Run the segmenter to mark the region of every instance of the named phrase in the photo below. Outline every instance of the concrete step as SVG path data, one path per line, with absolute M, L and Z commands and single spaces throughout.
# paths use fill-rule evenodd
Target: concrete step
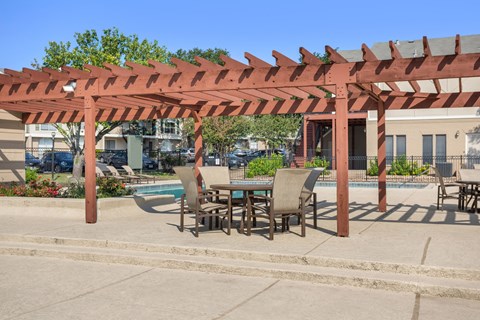
M 9 235 L 1 234 L 0 239 L 0 255 L 34 256 L 81 261 L 147 266 L 152 267 L 261 277 L 318 283 L 336 286 L 350 286 L 429 295 L 433 296 L 480 300 L 480 271 L 459 269 L 408 265 L 326 258 L 321 257 L 288 255 L 202 248 L 162 246 L 154 244 L 100 241 L 98 240 Z

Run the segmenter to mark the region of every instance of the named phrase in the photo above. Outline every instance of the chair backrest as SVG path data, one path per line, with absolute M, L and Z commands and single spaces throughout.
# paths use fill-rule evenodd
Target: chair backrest
M 190 209 L 194 209 L 195 208 L 198 196 L 198 185 L 197 180 L 195 176 L 194 169 L 193 167 L 173 167 L 173 169 L 180 179 L 186 196 L 187 204 Z
M 120 176 L 120 175 L 116 168 L 112 166 L 106 166 L 106 168 L 110 171 L 113 176 Z
M 105 177 L 105 175 L 101 169 L 101 167 L 100 169 L 97 165 L 96 170 L 96 176 L 99 177 Z
M 122 168 L 126 171 L 128 175 L 135 175 L 135 173 L 132 168 L 127 165 L 123 165 Z
M 480 164 L 473 164 L 474 169 L 476 169 L 476 170 L 480 169 Z
M 306 181 L 312 172 L 312 170 L 306 169 L 278 169 L 276 172 L 273 183 L 272 197 L 274 198 L 274 209 L 284 211 L 292 210 L 293 211 L 299 209 L 299 200 Z
M 214 184 L 230 184 L 230 178 L 229 171 L 228 167 L 222 166 L 206 166 L 202 167 L 198 167 L 201 174 L 207 189 L 210 189 L 210 186 Z M 229 194 L 229 190 L 221 190 L 218 192 L 222 193 Z
M 307 191 L 312 192 L 319 177 L 322 173 L 324 170 L 324 168 L 311 168 L 313 169 L 308 169 L 310 170 L 310 174 L 307 179 L 304 185 L 304 187 L 303 189 Z M 310 199 L 311 195 L 311 193 L 307 198 L 306 196 L 306 201 L 308 201 Z
M 442 192 L 443 195 L 446 195 L 447 193 L 446 191 L 444 182 L 443 177 L 439 171 L 436 167 L 432 167 L 434 170 L 435 174 L 438 179 Z

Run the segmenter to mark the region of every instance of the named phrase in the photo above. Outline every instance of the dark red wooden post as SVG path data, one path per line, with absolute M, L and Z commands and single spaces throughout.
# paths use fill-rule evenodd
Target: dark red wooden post
M 336 119 L 334 116 L 332 119 L 332 128 L 331 132 L 332 146 L 331 152 L 332 158 L 332 170 L 336 170 L 337 169 L 336 158 Z
M 203 165 L 203 160 L 202 156 L 203 152 L 203 148 L 202 127 L 202 119 L 198 114 L 197 112 L 193 112 L 194 118 L 194 133 L 195 145 L 194 143 L 195 151 L 195 174 L 197 178 L 199 187 L 200 189 L 202 185 L 202 180 L 199 169 L 197 168 Z
M 95 122 L 96 114 L 95 101 L 96 99 L 90 96 L 85 96 L 84 101 L 85 141 L 84 139 L 85 147 L 85 205 L 86 223 L 96 223 L 97 219 L 96 185 L 96 162 L 95 147 L 96 143 L 95 138 Z
M 386 135 L 385 110 L 383 100 L 378 100 L 377 125 L 378 152 L 377 156 L 378 162 L 378 210 L 381 212 L 385 212 L 387 207 L 386 194 Z
M 309 122 L 309 118 L 304 116 L 303 133 L 303 150 L 304 166 L 307 160 L 308 150 L 308 143 L 307 130 Z
M 348 93 L 346 84 L 337 85 L 337 90 L 335 106 L 336 112 L 336 150 L 337 182 L 337 235 L 343 237 L 349 236 L 349 197 L 348 174 Z

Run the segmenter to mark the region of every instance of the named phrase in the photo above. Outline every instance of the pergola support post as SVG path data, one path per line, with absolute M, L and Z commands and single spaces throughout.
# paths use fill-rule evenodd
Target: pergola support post
M 199 189 L 202 185 L 202 179 L 198 168 L 203 165 L 203 161 L 202 157 L 203 153 L 203 148 L 202 125 L 202 119 L 198 113 L 199 112 L 193 111 L 194 123 L 194 137 L 195 141 L 194 145 L 195 149 L 195 174 L 197 178 Z
M 85 136 L 84 138 L 85 150 L 85 213 L 86 223 L 97 223 L 97 212 L 96 189 L 96 166 L 95 147 L 96 143 L 95 136 L 95 121 L 96 115 L 95 98 L 90 96 L 85 96 L 84 101 L 84 106 Z
M 377 129 L 378 149 L 377 153 L 378 165 L 378 211 L 385 212 L 387 207 L 386 192 L 386 133 L 385 110 L 383 101 L 379 99 L 378 103 L 377 122 Z
M 334 116 L 332 119 L 332 128 L 331 132 L 332 146 L 331 153 L 332 157 L 332 161 L 331 166 L 332 166 L 332 170 L 336 170 L 337 169 L 336 158 L 336 119 Z
M 305 164 L 307 160 L 308 146 L 307 128 L 308 128 L 309 121 L 308 117 L 304 117 L 303 130 L 303 152 L 304 164 Z
M 335 128 L 336 136 L 336 148 L 335 157 L 337 169 L 337 236 L 344 237 L 349 237 L 349 197 L 348 174 L 348 99 L 347 97 L 348 93 L 346 84 L 341 84 L 337 86 L 337 96 L 335 104 L 336 114 L 336 124 Z

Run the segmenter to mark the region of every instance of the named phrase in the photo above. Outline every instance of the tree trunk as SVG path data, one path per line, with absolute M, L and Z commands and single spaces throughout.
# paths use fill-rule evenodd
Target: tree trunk
M 80 153 L 80 151 L 77 151 L 74 157 L 73 168 L 73 177 L 77 179 L 78 181 L 82 176 L 83 166 L 84 158 L 83 154 Z

